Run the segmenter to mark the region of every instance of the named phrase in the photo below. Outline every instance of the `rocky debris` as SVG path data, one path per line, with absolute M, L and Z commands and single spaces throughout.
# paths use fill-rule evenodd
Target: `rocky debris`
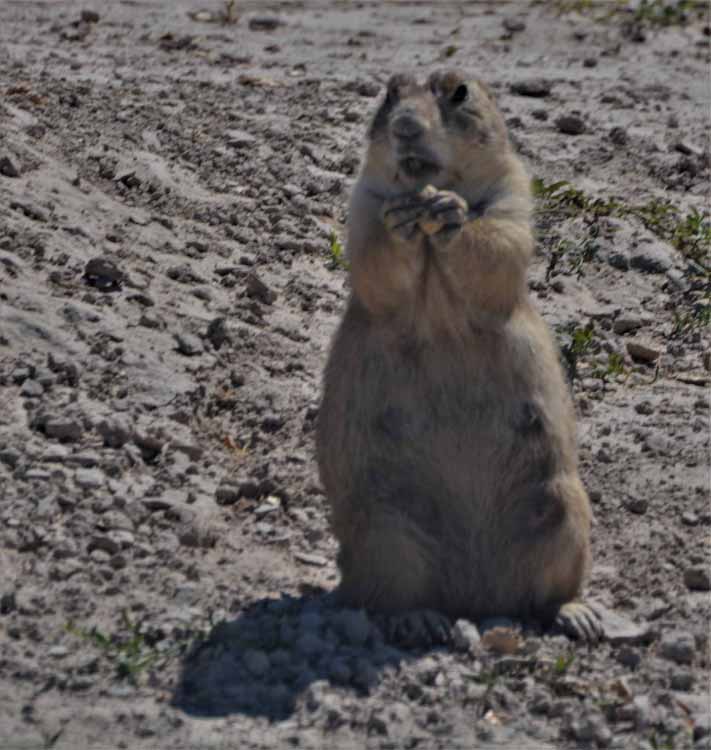
M 512 93 L 522 96 L 540 98 L 548 96 L 551 92 L 552 88 L 552 84 L 549 80 L 542 78 L 531 78 L 513 82 L 510 87 Z
M 182 354 L 186 356 L 198 356 L 204 352 L 204 348 L 200 339 L 195 335 L 185 332 L 175 333 L 174 337 L 177 345 L 177 350 Z
M 626 344 L 627 351 L 633 360 L 647 364 L 656 362 L 661 355 L 661 352 L 646 344 L 638 340 L 628 340 Z
M 21 175 L 19 169 L 15 166 L 14 162 L 7 156 L 2 156 L 0 159 L 0 175 L 10 178 L 17 178 Z
M 694 44 L 678 46 L 679 27 L 658 28 L 653 49 L 615 50 L 615 23 L 596 30 L 579 16 L 551 14 L 544 4 L 525 13 L 525 32 L 503 25 L 518 7 L 428 4 L 381 3 L 376 27 L 369 8 L 282 4 L 221 27 L 228 10 L 210 12 L 212 27 L 200 26 L 169 4 L 101 4 L 101 20 L 46 2 L 38 14 L 0 2 L 0 47 L 28 53 L 0 56 L 2 157 L 9 159 L 20 178 L 0 174 L 0 649 L 0 734 L 29 747 L 223 747 L 238 739 L 243 748 L 420 747 L 437 750 L 688 746 L 709 744 L 709 608 L 705 552 L 711 519 L 707 504 L 708 351 L 702 267 L 694 260 L 694 208 L 703 212 L 708 164 L 703 102 L 704 62 Z M 538 307 L 559 337 L 577 331 L 577 375 L 569 384 L 579 415 L 580 467 L 595 508 L 592 573 L 585 596 L 609 607 L 602 643 L 586 646 L 534 623 L 449 621 L 436 612 L 398 620 L 339 608 L 329 596 L 338 583 L 337 552 L 312 454 L 322 360 L 349 289 L 345 270 L 331 261 L 328 238 L 347 221 L 347 192 L 358 170 L 364 131 L 388 74 L 377 50 L 396 36 L 404 59 L 414 59 L 430 41 L 442 49 L 441 28 L 454 31 L 449 52 L 463 55 L 472 27 L 485 42 L 490 85 L 532 171 L 558 198 L 537 197 L 537 248 L 530 274 Z M 277 12 L 289 25 L 262 32 L 248 29 L 250 18 Z M 555 118 L 573 114 L 585 121 L 584 136 L 561 136 Z M 626 344 L 639 339 L 661 355 L 649 365 L 631 358 Z M 204 353 L 186 356 L 172 334 L 196 336 Z M 675 53 L 662 81 L 645 56 Z M 703 28 L 690 17 L 682 32 L 695 40 Z M 508 88 L 543 71 L 541 85 Z M 300 44 L 285 43 L 296 29 Z
M 696 652 L 696 642 L 693 634 L 680 630 L 674 630 L 663 635 L 659 644 L 659 652 L 662 657 L 680 664 L 691 664 L 694 660 Z
M 599 604 L 591 603 L 591 607 L 598 616 L 604 639 L 614 646 L 630 646 L 649 642 L 652 637 L 649 627 L 636 624 L 618 612 L 609 609 Z
M 711 591 L 711 574 L 707 565 L 695 565 L 688 568 L 684 571 L 684 582 L 687 588 L 694 591 Z
M 110 292 L 117 291 L 121 289 L 126 280 L 126 276 L 124 272 L 120 270 L 115 261 L 110 258 L 103 256 L 93 258 L 87 262 L 84 272 L 84 278 L 86 283 L 104 292 Z
M 82 437 L 84 433 L 84 428 L 81 422 L 77 419 L 65 418 L 49 418 L 44 423 L 44 431 L 47 437 L 57 439 L 61 441 L 79 441 Z
M 644 326 L 646 322 L 639 316 L 630 316 L 624 315 L 615 319 L 613 323 L 613 330 L 616 334 L 621 335 L 635 331 Z
M 273 31 L 286 24 L 281 18 L 270 16 L 256 16 L 249 19 L 249 29 L 253 31 Z
M 209 324 L 206 333 L 206 337 L 210 342 L 215 350 L 219 350 L 223 345 L 231 340 L 231 338 L 227 328 L 227 319 L 224 317 L 219 317 L 213 319 Z
M 624 127 L 618 126 L 614 126 L 609 132 L 609 139 L 614 145 L 619 147 L 627 145 L 629 140 L 628 131 Z
M 564 115 L 557 118 L 556 117 L 555 124 L 559 132 L 569 135 L 582 135 L 586 130 L 585 122 L 581 116 L 574 114 L 569 115 Z
M 637 496 L 631 496 L 626 498 L 624 502 L 625 507 L 631 512 L 637 515 L 643 515 L 648 511 L 649 503 L 645 497 Z
M 277 297 L 276 293 L 272 290 L 260 279 L 256 273 L 250 272 L 246 278 L 246 285 L 245 290 L 248 296 L 261 302 L 267 305 L 271 305 L 275 301 Z

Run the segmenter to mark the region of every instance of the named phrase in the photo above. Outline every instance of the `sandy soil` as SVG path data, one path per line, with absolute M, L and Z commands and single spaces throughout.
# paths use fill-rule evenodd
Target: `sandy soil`
M 219 22 L 225 4 L 184 2 L 127 1 L 87 4 L 4 0 L 0 8 L 0 742 L 2 748 L 524 748 L 601 747 L 657 749 L 711 747 L 710 651 L 709 358 L 708 225 L 694 218 L 709 208 L 709 19 L 695 15 L 665 28 L 554 10 L 553 3 L 235 3 L 236 23 Z M 397 69 L 427 72 L 447 64 L 473 70 L 492 86 L 539 190 L 539 251 L 530 275 L 532 294 L 558 337 L 570 370 L 579 418 L 581 465 L 596 513 L 589 597 L 626 618 L 592 648 L 503 622 L 508 638 L 486 639 L 493 622 L 457 625 L 455 644 L 426 652 L 386 642 L 377 617 L 333 609 L 323 595 L 337 583 L 336 556 L 313 458 L 313 428 L 324 356 L 347 294 L 346 273 L 332 250 L 332 237 L 343 237 L 347 195 L 359 163 L 364 131 L 386 78 Z

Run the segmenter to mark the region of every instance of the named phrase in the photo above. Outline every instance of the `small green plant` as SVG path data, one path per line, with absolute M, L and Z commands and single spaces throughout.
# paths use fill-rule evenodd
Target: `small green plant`
M 553 675 L 559 676 L 565 674 L 574 661 L 575 659 L 575 653 L 572 651 L 558 656 L 552 666 Z
M 608 360 L 606 366 L 598 366 L 593 373 L 594 377 L 601 379 L 604 385 L 620 376 L 628 376 L 629 374 L 624 365 L 624 359 L 622 355 L 615 352 L 608 353 Z
M 675 247 L 683 253 L 705 266 L 708 265 L 709 257 L 711 250 L 711 221 L 709 215 L 701 213 L 694 207 L 682 220 L 677 223 L 673 230 L 671 240 Z
M 139 620 L 133 620 L 125 609 L 121 614 L 122 633 L 108 635 L 94 626 L 88 629 L 79 627 L 70 621 L 65 627 L 66 631 L 92 645 L 101 652 L 114 665 L 117 678 L 127 680 L 133 684 L 137 684 L 140 675 L 151 668 L 160 660 L 168 657 L 171 653 L 157 649 L 156 645 L 161 638 L 160 634 L 149 630 Z M 182 649 L 184 645 L 178 644 L 178 648 Z
M 673 316 L 674 323 L 673 324 L 672 336 L 680 337 L 711 325 L 711 297 L 707 297 L 693 304 L 690 310 L 674 311 Z
M 332 229 L 329 240 L 330 264 L 332 269 L 342 268 L 347 270 L 349 267 L 348 261 L 346 260 L 344 247 L 335 230 Z
M 574 326 L 564 329 L 565 340 L 560 349 L 563 360 L 569 377 L 572 382 L 579 377 L 579 361 L 593 351 L 595 339 L 594 334 L 594 325 L 592 321 L 584 327 L 580 327 Z
M 646 23 L 653 26 L 666 27 L 677 25 L 684 25 L 688 22 L 690 14 L 696 14 L 700 16 L 709 9 L 706 0 L 642 0 L 632 13 L 632 20 L 637 23 Z M 621 13 L 623 9 L 619 9 L 616 13 Z
M 590 198 L 580 189 L 576 188 L 567 181 L 559 181 L 548 185 L 540 178 L 536 177 L 531 181 L 533 196 L 544 202 L 541 210 L 549 212 L 560 212 L 570 215 L 574 215 L 581 212 L 589 215 L 593 218 L 612 215 L 620 208 L 619 202 L 614 199 Z
M 547 5 L 555 12 L 561 15 L 575 12 L 585 14 L 601 11 L 593 18 L 598 22 L 608 22 L 621 21 L 634 25 L 644 25 L 661 28 L 686 25 L 692 16 L 702 18 L 708 7 L 707 0 L 641 0 L 636 7 L 630 8 L 629 0 L 533 0 L 533 5 Z

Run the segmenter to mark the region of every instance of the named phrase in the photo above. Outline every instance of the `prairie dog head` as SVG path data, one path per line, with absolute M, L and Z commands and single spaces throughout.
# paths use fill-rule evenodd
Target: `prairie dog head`
M 369 130 L 369 140 L 363 175 L 376 183 L 372 186 L 379 192 L 397 192 L 417 190 L 429 184 L 441 189 L 459 189 L 468 194 L 467 186 L 489 184 L 500 176 L 502 156 L 510 152 L 505 124 L 487 88 L 479 81 L 468 77 L 457 71 L 434 72 L 423 84 L 410 75 L 396 74 L 389 80 L 385 97 L 376 113 Z

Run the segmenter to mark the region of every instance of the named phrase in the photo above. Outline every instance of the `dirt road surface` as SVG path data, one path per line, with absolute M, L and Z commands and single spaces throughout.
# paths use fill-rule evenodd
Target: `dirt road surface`
M 709 17 L 667 1 L 616 14 L 613 4 L 583 12 L 586 2 L 215 3 L 129 1 L 90 3 L 3 0 L 0 4 L 0 746 L 9 750 L 300 748 L 711 748 L 710 662 L 709 317 Z M 494 623 L 458 624 L 454 645 L 422 652 L 387 643 L 377 617 L 332 608 L 323 595 L 337 584 L 336 553 L 314 464 L 313 431 L 327 346 L 348 292 L 341 251 L 348 193 L 358 167 L 365 129 L 389 74 L 399 70 L 424 74 L 449 65 L 463 67 L 490 83 L 536 185 L 539 249 L 530 274 L 531 294 L 556 332 L 576 396 L 582 475 L 594 501 L 594 562 L 587 595 L 626 619 L 604 643 L 589 647 L 499 622 L 506 638 L 485 637 Z

